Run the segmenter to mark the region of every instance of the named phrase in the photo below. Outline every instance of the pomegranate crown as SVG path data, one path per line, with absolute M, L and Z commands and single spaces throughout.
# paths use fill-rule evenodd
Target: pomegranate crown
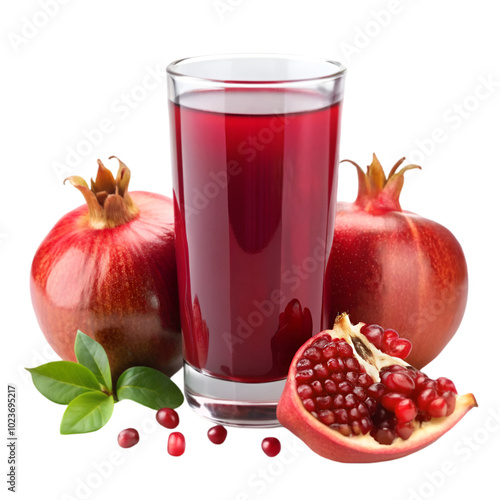
M 419 165 L 412 164 L 405 166 L 398 173 L 397 170 L 404 161 L 405 157 L 402 158 L 392 167 L 387 178 L 377 157 L 374 152 L 372 162 L 367 168 L 366 174 L 357 163 L 347 159 L 341 161 L 351 163 L 356 167 L 358 174 L 358 195 L 355 201 L 355 205 L 364 210 L 371 213 L 393 211 L 403 211 L 399 202 L 400 195 L 404 182 L 404 173 L 408 170 L 417 168 L 421 169 Z
M 128 191 L 128 187 L 131 175 L 129 168 L 120 160 L 115 155 L 109 158 L 116 158 L 119 163 L 119 168 L 115 179 L 113 175 L 104 165 L 100 159 L 97 160 L 98 164 L 98 170 L 95 181 L 91 179 L 91 188 L 81 176 L 71 176 L 65 179 L 64 184 L 67 180 L 82 193 L 87 203 L 88 209 L 88 215 L 90 226 L 96 229 L 112 228 L 126 223 L 131 220 L 138 214 L 139 210 L 132 200 Z

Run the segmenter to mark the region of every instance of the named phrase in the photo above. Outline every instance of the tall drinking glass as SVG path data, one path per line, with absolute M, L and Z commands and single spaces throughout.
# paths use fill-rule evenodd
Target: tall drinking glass
M 324 327 L 322 320 L 325 265 L 332 245 L 336 199 L 338 147 L 345 70 L 339 63 L 299 56 L 245 54 L 197 57 L 172 62 L 167 68 L 173 158 L 176 252 L 183 338 L 185 395 L 189 405 L 201 414 L 219 423 L 260 427 L 277 425 L 276 409 L 293 355 L 305 341 Z

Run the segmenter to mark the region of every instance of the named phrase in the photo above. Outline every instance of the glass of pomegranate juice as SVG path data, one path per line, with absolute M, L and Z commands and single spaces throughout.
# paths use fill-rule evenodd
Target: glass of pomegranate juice
M 262 427 L 277 425 L 276 408 L 294 352 L 312 335 L 331 325 L 322 325 L 324 274 L 333 236 L 337 181 L 338 145 L 345 70 L 339 63 L 298 56 L 247 54 L 195 57 L 172 62 L 167 68 L 173 159 L 173 174 L 177 268 L 183 340 L 185 394 L 189 405 L 202 415 L 223 424 Z

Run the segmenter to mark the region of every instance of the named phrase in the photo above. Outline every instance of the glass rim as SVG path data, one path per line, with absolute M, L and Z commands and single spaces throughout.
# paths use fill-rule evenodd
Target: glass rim
M 326 81 L 338 79 L 345 75 L 346 71 L 346 67 L 340 62 L 314 56 L 274 53 L 227 53 L 223 54 L 216 54 L 186 57 L 171 62 L 167 67 L 167 74 L 172 77 L 186 79 L 193 81 L 204 82 L 218 83 L 226 85 L 243 85 L 247 86 L 274 85 L 282 85 L 302 83 L 309 83 Z M 275 59 L 302 62 L 314 62 L 332 66 L 336 68 L 336 71 L 325 72 L 325 75 L 311 77 L 288 79 L 258 80 L 232 79 L 232 80 L 195 76 L 179 70 L 180 65 L 199 62 L 220 61 L 227 59 L 252 59 L 250 58 Z

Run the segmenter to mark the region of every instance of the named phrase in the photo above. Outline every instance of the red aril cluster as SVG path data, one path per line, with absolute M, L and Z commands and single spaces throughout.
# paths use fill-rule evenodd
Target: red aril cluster
M 406 441 L 412 434 L 415 426 L 434 417 L 450 416 L 454 411 L 457 392 L 453 383 L 448 379 L 443 378 L 432 380 L 421 372 L 409 365 L 404 366 L 395 364 L 384 367 L 380 372 L 380 382 L 376 382 L 359 362 L 351 346 L 344 339 L 334 338 L 327 334 L 320 335 L 303 353 L 297 364 L 296 381 L 298 394 L 306 410 L 324 424 L 346 436 L 369 434 L 381 444 L 390 445 L 398 436 Z M 410 354 L 405 342 L 405 349 L 398 349 L 401 340 L 395 330 L 384 330 L 376 325 L 371 325 L 361 330 L 372 343 L 383 351 L 396 352 L 404 356 Z

